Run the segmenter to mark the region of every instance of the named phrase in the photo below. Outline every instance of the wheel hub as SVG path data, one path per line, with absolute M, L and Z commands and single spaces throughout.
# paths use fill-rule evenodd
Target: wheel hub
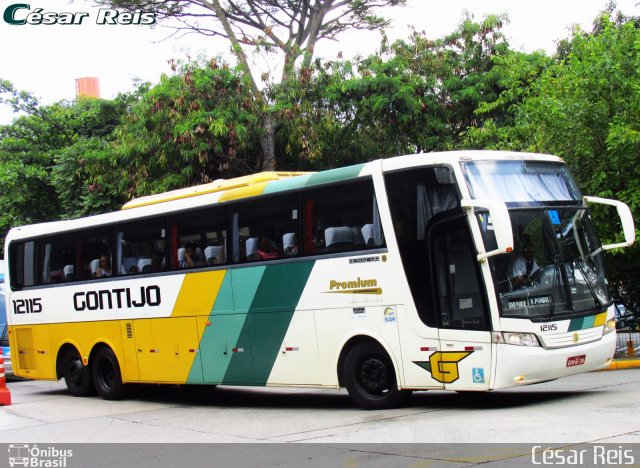
M 369 358 L 362 363 L 359 375 L 361 384 L 365 390 L 371 393 L 379 394 L 388 389 L 388 374 L 387 367 L 383 362 L 376 358 Z

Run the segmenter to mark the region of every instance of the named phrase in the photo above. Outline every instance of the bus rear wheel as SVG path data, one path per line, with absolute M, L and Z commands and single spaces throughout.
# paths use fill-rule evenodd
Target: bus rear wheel
M 76 349 L 66 351 L 63 358 L 62 365 L 62 374 L 65 380 L 66 385 L 70 394 L 74 396 L 81 397 L 88 396 L 94 393 L 91 371 L 89 367 L 83 365 L 82 359 Z
M 349 394 L 356 404 L 365 409 L 382 409 L 398 407 L 409 398 L 411 391 L 398 389 L 393 365 L 387 354 L 381 346 L 372 342 L 364 342 L 356 345 L 349 351 L 344 361 L 343 378 Z
M 102 347 L 96 353 L 92 360 L 92 374 L 95 387 L 99 395 L 106 400 L 116 400 L 121 398 L 124 394 L 124 385 L 122 381 L 121 373 L 117 358 L 111 349 L 107 347 Z

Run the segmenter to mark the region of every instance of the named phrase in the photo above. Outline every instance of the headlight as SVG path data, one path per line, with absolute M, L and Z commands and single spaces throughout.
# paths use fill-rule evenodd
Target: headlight
M 616 323 L 615 319 L 611 319 L 607 321 L 606 320 L 603 331 L 603 335 L 605 335 L 613 331 L 615 331 L 616 327 Z
M 535 334 L 529 333 L 517 333 L 503 332 L 504 341 L 505 343 L 520 346 L 537 347 L 541 346 Z

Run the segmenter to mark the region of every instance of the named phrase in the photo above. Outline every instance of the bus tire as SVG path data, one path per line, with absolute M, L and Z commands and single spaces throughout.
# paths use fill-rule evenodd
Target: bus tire
M 68 349 L 65 353 L 62 359 L 62 375 L 68 390 L 71 395 L 79 397 L 84 397 L 94 394 L 94 386 L 93 386 L 91 370 L 88 366 L 84 366 L 80 355 L 76 349 Z
M 122 379 L 120 368 L 117 358 L 111 349 L 107 347 L 102 347 L 96 351 L 96 353 L 92 360 L 92 371 L 94 384 L 99 395 L 106 400 L 117 400 L 123 397 L 124 393 L 124 386 Z
M 363 342 L 357 344 L 349 350 L 344 362 L 343 373 L 343 380 L 350 396 L 357 405 L 365 409 L 380 409 L 393 408 L 399 406 L 409 398 L 411 391 L 398 389 L 393 365 L 389 357 L 382 347 L 376 343 L 370 342 Z

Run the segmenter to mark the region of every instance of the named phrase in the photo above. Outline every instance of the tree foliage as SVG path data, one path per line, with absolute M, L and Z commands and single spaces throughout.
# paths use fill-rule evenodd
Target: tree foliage
M 628 18 L 609 9 L 597 17 L 591 33 L 575 28 L 570 39 L 561 42 L 554 61 L 535 55 L 511 54 L 498 66 L 508 85 L 497 99 L 482 106 L 478 113 L 508 106 L 511 116 L 506 119 L 497 116 L 488 120 L 482 128 L 470 128 L 467 133 L 469 142 L 477 146 L 554 154 L 565 158 L 584 193 L 622 200 L 629 205 L 635 216 L 636 226 L 640 226 L 640 168 L 637 163 L 640 146 L 640 32 L 637 18 Z M 612 258 L 612 281 L 614 293 L 624 291 L 624 297 L 634 297 L 632 309 L 640 310 L 640 289 L 635 278 L 640 262 L 640 250 L 635 246 L 618 259 Z M 615 212 L 595 209 L 594 215 L 604 242 L 620 242 L 622 236 L 621 229 L 612 219 L 617 219 Z M 630 263 L 636 274 L 622 273 Z
M 258 124 L 256 103 L 240 73 L 225 64 L 213 59 L 204 63 L 173 64 L 175 73 L 171 76 L 163 76 L 159 84 L 148 89 L 135 104 L 116 132 L 117 141 L 113 148 L 115 159 L 114 169 L 122 191 L 131 196 L 145 195 L 247 173 L 256 172 L 259 168 Z
M 477 23 L 467 15 L 453 33 L 441 39 L 431 40 L 424 33 L 413 31 L 409 38 L 390 44 L 384 42 L 378 54 L 352 61 L 339 61 L 316 64 L 310 86 L 302 89 L 287 83 L 287 90 L 295 89 L 294 95 L 305 96 L 297 102 L 293 119 L 288 122 L 288 136 L 296 135 L 303 147 L 296 146 L 296 142 L 289 140 L 286 148 L 298 148 L 301 154 L 310 155 L 322 167 L 351 162 L 358 162 L 391 155 L 458 148 L 466 141 L 465 134 L 470 126 L 479 126 L 486 120 L 500 113 L 501 109 L 478 114 L 477 109 L 498 97 L 503 89 L 494 63 L 509 52 L 508 44 L 501 31 L 506 18 L 502 16 L 490 16 Z
M 266 95 L 259 85 L 258 74 L 247 58 L 246 49 L 255 49 L 268 53 L 279 52 L 281 75 L 280 80 L 261 74 L 262 81 L 270 83 L 286 82 L 307 74 L 313 58 L 317 42 L 324 39 L 333 39 L 341 33 L 350 30 L 364 29 L 368 30 L 379 29 L 386 25 L 387 21 L 375 13 L 380 7 L 405 4 L 406 0 L 317 0 L 313 1 L 241 0 L 95 0 L 100 4 L 131 10 L 142 9 L 155 12 L 159 19 L 172 19 L 178 22 L 168 24 L 179 32 L 202 34 L 227 39 L 238 62 L 240 71 L 258 105 L 261 131 L 259 142 L 262 152 L 261 165 L 264 170 L 276 169 L 276 133 L 281 123 Z M 300 60 L 301 73 L 296 73 L 296 62 Z
M 113 209 L 125 199 L 113 186 L 104 185 L 93 175 L 104 160 L 110 158 L 107 146 L 120 119 L 127 109 L 133 96 L 122 95 L 113 100 L 82 99 L 75 102 L 61 102 L 43 107 L 31 93 L 16 90 L 9 81 L 0 81 L 2 101 L 11 105 L 15 110 L 25 113 L 8 125 L 0 127 L 0 183 L 3 188 L 0 192 L 0 232 L 4 233 L 11 227 L 29 223 L 88 215 Z

